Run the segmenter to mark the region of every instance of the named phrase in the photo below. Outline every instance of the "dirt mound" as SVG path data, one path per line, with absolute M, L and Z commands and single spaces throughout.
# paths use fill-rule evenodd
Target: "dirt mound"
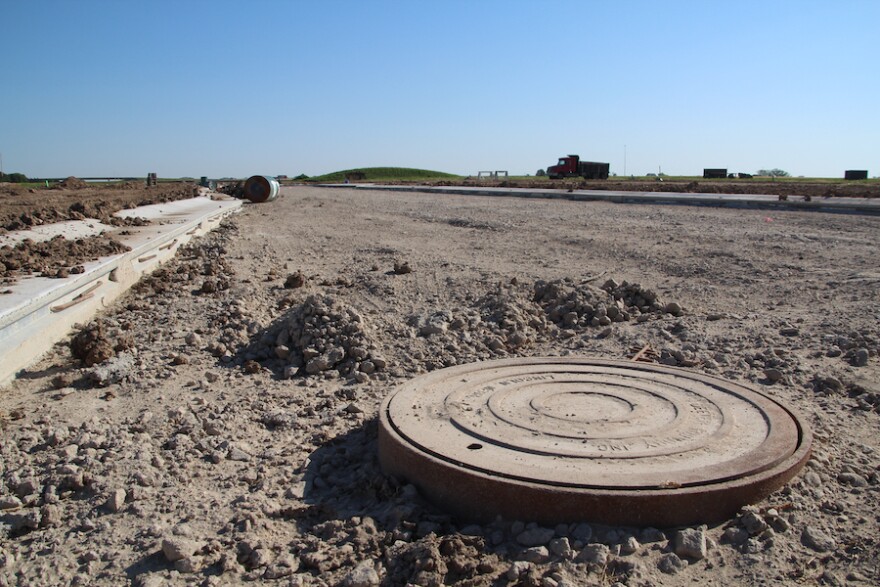
M 316 374 L 333 370 L 345 375 L 361 372 L 368 375 L 383 367 L 385 363 L 383 359 L 377 359 L 364 318 L 354 309 L 332 296 L 313 296 L 307 298 L 301 307 L 292 313 L 287 320 L 287 327 L 279 333 L 275 352 L 281 358 L 288 353 L 291 368 L 303 369 L 307 374 Z
M 126 350 L 134 346 L 133 340 L 130 334 L 126 334 L 108 321 L 100 319 L 91 322 L 85 326 L 76 334 L 72 338 L 70 344 L 71 354 L 88 367 L 101 363 L 113 357 L 119 352 Z
M 90 185 L 88 183 L 80 179 L 73 176 L 71 176 L 59 182 L 53 187 L 56 189 L 83 189 L 88 187 Z

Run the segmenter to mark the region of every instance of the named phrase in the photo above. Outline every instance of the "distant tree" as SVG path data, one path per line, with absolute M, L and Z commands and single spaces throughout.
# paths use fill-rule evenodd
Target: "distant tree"
M 18 173 L 13 173 L 9 174 L 0 174 L 0 182 L 23 183 L 28 182 L 28 178 L 24 174 Z
M 295 180 L 305 180 L 310 179 L 308 178 L 310 177 L 303 173 L 293 178 Z
M 781 169 L 775 168 L 770 170 L 762 169 L 757 171 L 756 174 L 757 176 L 772 177 L 789 177 L 791 174 Z
M 546 174 L 545 170 L 544 169 L 540 169 L 536 171 L 536 176 L 541 177 L 545 176 Z

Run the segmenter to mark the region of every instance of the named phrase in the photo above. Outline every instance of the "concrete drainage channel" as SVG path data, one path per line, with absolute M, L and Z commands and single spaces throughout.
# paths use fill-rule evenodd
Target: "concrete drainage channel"
M 794 412 L 779 402 L 742 385 L 682 369 L 628 361 L 557 358 L 503 359 L 442 369 L 413 379 L 387 397 L 380 410 L 379 449 L 383 470 L 412 482 L 430 501 L 463 518 L 487 523 L 495 518 L 525 519 L 551 525 L 562 522 L 587 521 L 620 525 L 669 527 L 719 521 L 733 516 L 743 505 L 760 501 L 795 476 L 810 456 L 811 433 Z
M 6 384 L 22 369 L 31 364 L 66 335 L 74 324 L 87 321 L 98 311 L 120 296 L 142 276 L 149 273 L 174 256 L 179 248 L 194 237 L 205 234 L 217 226 L 224 217 L 240 208 L 241 200 L 230 199 L 214 200 L 207 196 L 141 207 L 117 212 L 118 216 L 143 217 L 153 221 L 149 226 L 126 228 L 130 234 L 116 236 L 118 240 L 130 247 L 131 251 L 84 264 L 86 272 L 61 279 L 37 277 L 22 279 L 8 288 L 12 291 L 0 297 L 0 384 Z M 62 226 L 62 234 L 72 233 L 82 237 L 81 227 L 69 222 Z M 84 227 L 85 221 L 77 221 Z

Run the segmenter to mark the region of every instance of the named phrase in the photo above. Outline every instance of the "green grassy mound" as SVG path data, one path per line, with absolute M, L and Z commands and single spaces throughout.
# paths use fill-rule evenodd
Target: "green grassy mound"
M 309 181 L 325 183 L 331 183 L 344 182 L 348 177 L 353 181 L 413 181 L 431 179 L 446 179 L 457 178 L 461 176 L 435 171 L 418 169 L 394 167 L 373 167 L 344 170 L 309 178 Z

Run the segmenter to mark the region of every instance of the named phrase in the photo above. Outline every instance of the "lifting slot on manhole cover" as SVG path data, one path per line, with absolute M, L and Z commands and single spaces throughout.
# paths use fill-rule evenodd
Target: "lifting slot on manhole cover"
M 384 471 L 412 482 L 430 501 L 464 519 L 488 522 L 497 516 L 551 524 L 578 521 L 631 525 L 670 526 L 719 521 L 733 516 L 743 505 L 759 501 L 789 481 L 805 465 L 810 453 L 811 433 L 792 411 L 781 403 L 741 384 L 681 369 L 643 363 L 566 357 L 512 359 L 470 364 L 439 370 L 409 381 L 386 398 L 380 411 L 379 456 Z

